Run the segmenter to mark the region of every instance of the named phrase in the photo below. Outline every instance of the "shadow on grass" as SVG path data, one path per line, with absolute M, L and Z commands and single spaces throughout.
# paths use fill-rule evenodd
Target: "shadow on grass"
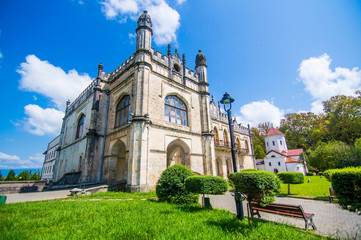
M 260 221 L 259 220 L 251 221 L 250 222 L 246 218 L 242 221 L 236 218 L 232 219 L 230 219 L 224 220 L 226 219 L 212 220 L 208 220 L 206 223 L 212 226 L 215 226 L 226 232 L 238 232 L 242 234 L 243 235 L 247 232 L 253 229 L 257 228 L 258 224 Z

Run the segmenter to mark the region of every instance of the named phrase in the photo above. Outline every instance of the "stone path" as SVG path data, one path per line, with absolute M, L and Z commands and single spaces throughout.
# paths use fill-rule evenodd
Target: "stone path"
M 361 216 L 342 209 L 339 205 L 324 201 L 320 201 L 281 197 L 276 199 L 276 203 L 283 203 L 297 205 L 302 205 L 303 209 L 307 212 L 315 214 L 314 218 L 314 222 L 317 228 L 316 233 L 322 235 L 336 237 L 340 238 L 361 239 Z M 70 194 L 70 190 L 59 190 L 55 191 L 39 192 L 29 193 L 7 194 L 6 204 L 10 203 L 47 200 L 62 198 L 67 198 Z M 215 208 L 230 210 L 232 213 L 236 213 L 234 198 L 228 191 L 225 195 L 215 196 L 210 196 L 211 205 Z M 304 228 L 304 221 L 301 219 L 280 216 L 273 214 L 261 213 L 262 218 L 266 220 L 278 222 L 298 227 L 302 229 Z M 243 204 L 245 216 L 247 216 L 246 202 L 244 200 Z
M 6 203 L 6 204 L 11 203 L 24 202 L 33 201 L 52 200 L 52 199 L 67 198 L 70 194 L 70 190 L 58 190 L 54 191 L 36 192 L 27 193 L 23 193 L 5 194 L 7 196 Z
M 337 204 L 324 201 L 309 200 L 283 197 L 278 197 L 275 202 L 280 203 L 296 205 L 301 205 L 306 213 L 314 213 L 314 222 L 317 228 L 315 232 L 317 234 L 334 237 L 356 239 L 361 239 L 361 216 L 355 213 L 350 212 L 343 209 Z M 211 205 L 215 208 L 226 209 L 236 214 L 236 210 L 234 198 L 228 191 L 225 195 L 215 196 L 210 196 Z M 278 222 L 298 227 L 304 229 L 304 220 L 296 218 L 280 216 L 275 214 L 270 214 L 261 212 L 262 219 Z M 247 215 L 246 201 L 243 201 L 243 206 L 246 217 Z

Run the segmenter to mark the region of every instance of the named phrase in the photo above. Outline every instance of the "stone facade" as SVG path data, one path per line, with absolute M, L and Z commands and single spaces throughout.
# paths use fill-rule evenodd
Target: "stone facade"
M 102 64 L 98 65 L 98 76 L 82 94 L 72 103 L 68 103 L 60 135 L 60 148 L 56 160 L 53 181 L 62 184 L 77 182 L 106 182 L 123 184 L 132 191 L 146 191 L 153 188 L 163 170 L 176 163 L 185 165 L 198 174 L 218 175 L 225 177 L 232 169 L 229 165 L 231 156 L 227 117 L 209 96 L 206 59 L 200 50 L 196 57 L 196 71 L 190 70 L 186 65 L 185 55 L 179 56 L 177 50 L 172 54 L 170 44 L 166 56 L 151 47 L 152 25 L 149 13 L 145 12 L 138 19 L 136 50 L 123 64 L 112 72 L 105 74 Z M 255 164 L 249 128 L 245 128 L 234 122 L 234 128 L 237 147 L 237 164 L 239 169 L 254 168 Z
M 56 138 L 51 141 L 48 145 L 47 149 L 43 154 L 45 155 L 44 162 L 42 170 L 41 180 L 52 180 L 53 175 L 53 171 L 55 163 L 57 151 L 59 146 L 59 140 L 60 136 L 57 136 Z

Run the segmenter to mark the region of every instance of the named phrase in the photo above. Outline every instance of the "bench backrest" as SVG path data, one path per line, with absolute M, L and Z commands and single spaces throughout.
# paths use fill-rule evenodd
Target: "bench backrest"
M 305 217 L 305 214 L 301 205 L 295 206 L 297 205 L 280 204 L 276 203 L 272 203 L 265 206 L 261 206 L 260 204 L 251 202 L 251 208 L 257 208 L 266 209 L 279 214 L 286 213 L 296 217 Z

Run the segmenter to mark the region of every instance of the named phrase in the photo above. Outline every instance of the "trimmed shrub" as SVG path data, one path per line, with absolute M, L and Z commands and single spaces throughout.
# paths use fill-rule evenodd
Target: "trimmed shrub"
M 198 201 L 198 195 L 188 192 L 185 188 L 185 179 L 195 174 L 185 166 L 176 164 L 164 170 L 161 175 L 157 183 L 156 188 L 156 194 L 160 201 L 167 201 L 173 203 L 181 204 L 194 203 Z
M 281 172 L 277 174 L 277 175 L 281 181 L 285 184 L 288 184 L 288 194 L 290 194 L 290 184 L 303 184 L 304 182 L 304 177 L 303 173 L 299 172 Z
M 239 171 L 241 172 L 233 173 L 229 174 L 228 177 L 233 183 L 237 192 L 241 192 L 244 196 L 245 195 L 248 202 L 256 202 L 263 205 L 266 205 L 273 202 L 275 196 L 280 188 L 280 180 L 276 176 L 276 175 L 268 171 Z
M 336 196 L 339 201 L 338 202 L 342 207 L 351 211 L 361 210 L 361 167 L 349 167 L 351 168 L 337 169 L 329 170 L 328 173 L 330 179 Z
M 217 176 L 207 175 L 206 176 L 202 175 L 197 175 L 199 176 L 194 176 L 188 177 L 185 181 L 186 190 L 193 193 L 203 194 L 219 195 L 225 193 L 227 190 L 227 184 L 226 180 L 222 178 Z
M 307 171 L 306 176 L 313 176 L 314 175 L 313 172 L 308 172 Z
M 322 175 L 323 177 L 324 173 L 325 172 L 320 172 L 317 174 L 321 176 Z

